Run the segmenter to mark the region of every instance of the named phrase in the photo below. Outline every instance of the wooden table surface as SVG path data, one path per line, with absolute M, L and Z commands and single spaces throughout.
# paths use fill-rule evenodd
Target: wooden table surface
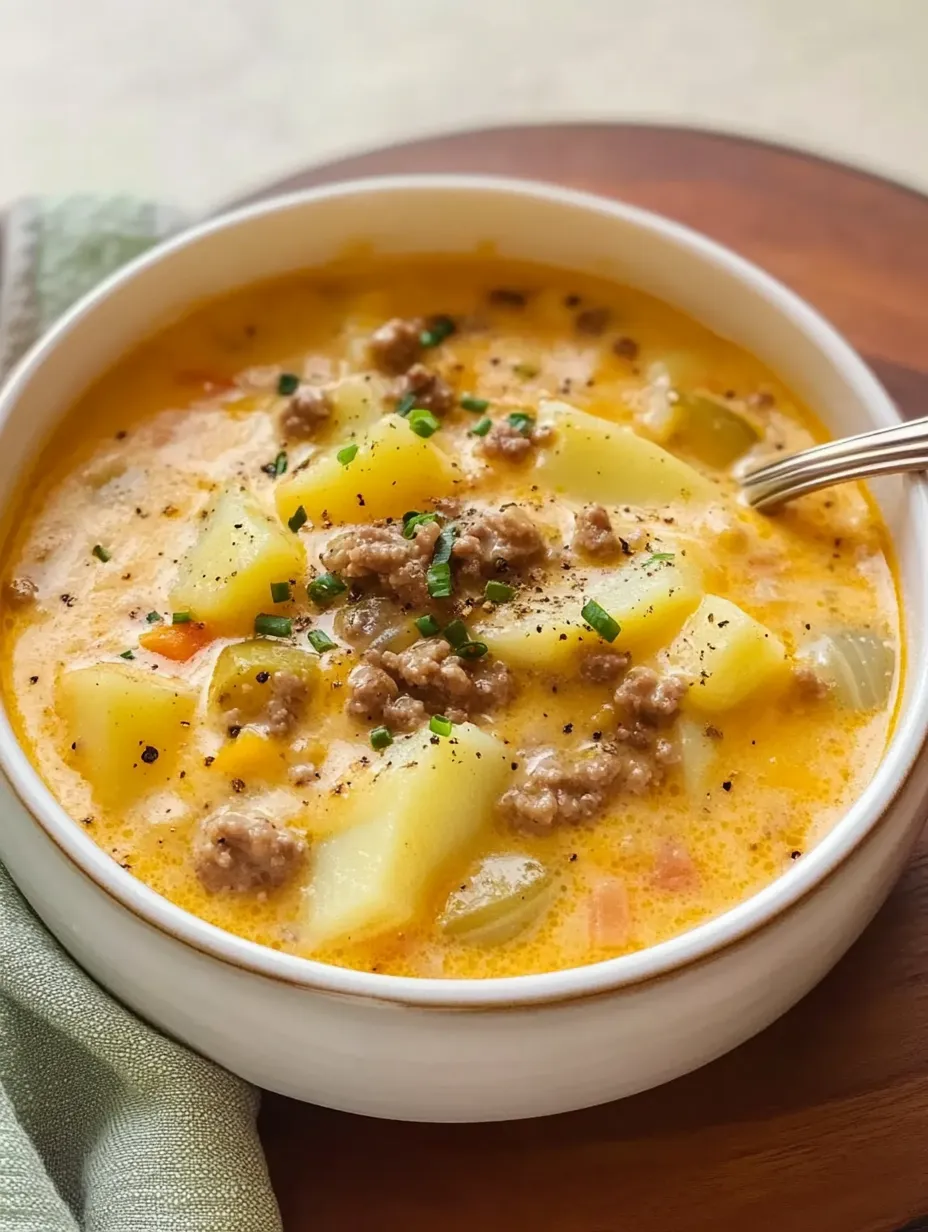
M 928 843 L 924 836 L 902 880 L 874 923 L 830 976 L 791 1013 L 730 1055 L 665 1087 L 592 1110 L 534 1121 L 492 1125 L 434 1126 L 375 1121 L 266 1096 L 260 1125 L 287 1232 L 500 1232 L 523 1228 L 538 1232 L 876 1232 L 928 1228 Z M 861 172 L 778 147 L 696 131 L 646 126 L 575 125 L 491 130 L 426 140 L 330 164 L 274 186 L 272 191 L 356 176 L 396 172 L 461 171 L 495 173 L 555 181 L 646 206 L 698 228 L 759 263 L 823 311 L 859 348 L 907 414 L 928 414 L 928 198 Z

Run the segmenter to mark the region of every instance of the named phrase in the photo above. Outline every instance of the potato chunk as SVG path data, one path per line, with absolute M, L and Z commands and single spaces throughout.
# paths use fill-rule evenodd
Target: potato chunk
M 539 482 L 569 499 L 610 505 L 629 504 L 646 507 L 656 507 L 668 504 L 704 502 L 713 498 L 716 490 L 712 483 L 686 463 L 629 429 L 558 402 L 548 402 L 541 405 L 540 423 L 555 430 L 552 443 L 539 450 L 536 473 Z
M 126 806 L 151 789 L 163 786 L 173 772 L 178 751 L 186 740 L 197 697 L 182 680 L 110 662 L 66 671 L 59 681 L 58 702 L 69 742 L 74 744 L 72 764 L 89 781 L 98 800 L 112 807 Z
M 622 628 L 614 643 L 615 649 L 640 652 L 658 648 L 678 630 L 687 616 L 695 610 L 702 596 L 701 572 L 689 556 L 678 552 L 666 554 L 672 559 L 655 559 L 653 555 L 635 556 L 617 568 L 572 572 L 570 587 L 527 599 L 526 604 L 516 603 L 501 606 L 479 630 L 479 636 L 499 658 L 514 666 L 539 666 L 560 671 L 583 644 L 593 646 L 602 639 L 585 622 L 580 612 L 586 601 L 593 598 Z
M 462 480 L 461 472 L 435 444 L 416 435 L 403 418 L 391 414 L 375 426 L 362 441 L 357 455 L 346 465 L 339 461 L 334 449 L 319 456 L 303 471 L 298 471 L 277 486 L 277 505 L 280 516 L 286 522 L 301 505 L 312 521 L 355 522 L 402 514 L 406 510 L 451 493 Z
M 371 374 L 346 376 L 331 391 L 332 411 L 329 428 L 331 435 L 339 440 L 340 445 L 346 444 L 344 439 L 368 431 L 385 413 L 386 388 L 383 381 Z
M 668 650 L 668 660 L 674 669 L 690 677 L 692 681 L 686 702 L 703 711 L 713 713 L 734 707 L 762 689 L 772 688 L 786 679 L 787 660 L 784 646 L 776 635 L 732 602 L 713 595 L 706 595 Z
M 472 843 L 490 820 L 494 801 L 503 788 L 510 762 L 503 743 L 469 723 L 454 727 L 452 738 L 439 738 L 435 744 L 427 728 L 396 743 L 370 781 L 354 775 L 349 797 L 332 801 L 345 812 L 344 828 L 316 847 L 313 879 L 310 888 L 306 940 L 313 945 L 354 941 L 404 926 L 417 914 L 456 861 L 466 859 Z
M 251 632 L 256 614 L 268 609 L 271 600 L 270 583 L 301 577 L 305 570 L 305 550 L 297 535 L 264 512 L 253 498 L 241 488 L 233 487 L 223 492 L 211 510 L 196 541 L 181 560 L 177 581 L 171 595 L 172 606 L 178 610 L 189 610 L 196 620 L 205 622 L 218 632 L 228 634 Z

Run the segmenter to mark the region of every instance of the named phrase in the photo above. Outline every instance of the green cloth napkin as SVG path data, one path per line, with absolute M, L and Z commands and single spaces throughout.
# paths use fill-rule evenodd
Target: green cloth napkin
M 148 1027 L 94 983 L 49 935 L 0 865 L 0 1232 L 280 1232 L 280 1221 L 256 1131 L 257 1092 L 237 1078 Z M 0 262 L 0 376 L 69 304 L 108 273 L 183 224 L 181 216 L 159 206 L 126 199 L 69 198 L 61 201 L 29 200 L 16 205 L 5 214 Z

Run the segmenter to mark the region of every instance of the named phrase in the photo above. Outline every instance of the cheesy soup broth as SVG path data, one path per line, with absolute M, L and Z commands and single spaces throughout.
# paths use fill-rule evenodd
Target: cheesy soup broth
M 860 490 L 847 487 L 808 497 L 770 518 L 738 500 L 737 468 L 822 438 L 808 411 L 757 361 L 665 306 L 627 288 L 524 265 L 439 259 L 330 269 L 255 287 L 200 308 L 126 357 L 79 401 L 32 473 L 5 550 L 4 696 L 24 746 L 55 797 L 112 858 L 170 900 L 222 928 L 277 949 L 367 970 L 425 976 L 495 977 L 583 964 L 653 945 L 733 906 L 799 860 L 859 794 L 881 758 L 891 723 L 899 619 L 883 526 Z

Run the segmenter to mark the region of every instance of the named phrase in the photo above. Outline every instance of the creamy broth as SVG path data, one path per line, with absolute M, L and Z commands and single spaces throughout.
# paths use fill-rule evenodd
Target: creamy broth
M 583 964 L 653 945 L 724 911 L 776 878 L 813 846 L 861 792 L 881 758 L 890 728 L 900 619 L 884 527 L 861 491 L 850 486 L 807 497 L 772 517 L 751 512 L 737 497 L 738 467 L 823 438 L 811 414 L 775 376 L 744 352 L 646 295 L 604 282 L 506 262 L 433 260 L 325 270 L 251 288 L 196 310 L 130 354 L 80 398 L 31 475 L 5 549 L 3 690 L 20 739 L 52 793 L 106 853 L 168 899 L 216 925 L 270 947 L 366 970 L 425 976 L 497 977 Z M 398 861 L 382 882 L 352 849 L 352 834 L 380 835 L 389 822 L 403 833 L 376 858 Z M 261 833 L 223 830 L 228 815 L 257 821 Z M 422 642 L 438 648 L 428 662 L 403 660 Z M 254 658 L 243 661 L 227 649 L 255 640 Z M 406 526 L 410 511 L 434 516 Z

